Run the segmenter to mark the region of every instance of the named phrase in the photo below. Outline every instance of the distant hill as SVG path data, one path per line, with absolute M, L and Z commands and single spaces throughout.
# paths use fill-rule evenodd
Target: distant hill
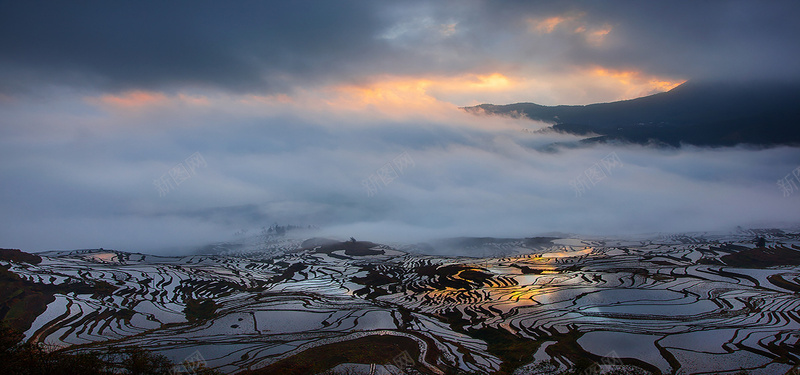
M 686 144 L 705 146 L 730 146 L 741 144 L 764 146 L 788 145 L 800 147 L 800 83 L 745 83 L 687 82 L 669 91 L 631 100 L 585 105 L 544 106 L 532 103 L 520 103 L 505 105 L 484 104 L 465 108 L 468 112 L 506 115 L 521 114 L 531 119 L 552 123 L 555 130 L 579 135 L 596 134 L 600 136 L 586 140 L 592 142 L 615 140 L 641 144 L 654 143 L 675 146 Z

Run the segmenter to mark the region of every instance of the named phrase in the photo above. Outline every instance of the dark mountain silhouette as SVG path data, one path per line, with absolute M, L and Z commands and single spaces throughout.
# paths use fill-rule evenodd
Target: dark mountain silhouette
M 687 82 L 669 91 L 631 100 L 587 105 L 574 105 L 544 106 L 532 103 L 521 103 L 505 105 L 484 104 L 465 108 L 469 112 L 506 115 L 520 114 L 532 119 L 552 123 L 555 130 L 579 135 L 594 134 L 599 135 L 586 141 L 593 142 L 615 140 L 642 144 L 653 143 L 675 146 L 686 144 L 705 146 L 731 146 L 739 144 L 748 144 L 762 146 L 789 145 L 800 146 L 800 83 L 767 82 L 753 83 Z

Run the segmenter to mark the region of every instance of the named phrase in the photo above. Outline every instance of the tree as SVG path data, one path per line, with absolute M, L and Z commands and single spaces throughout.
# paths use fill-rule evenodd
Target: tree
M 126 350 L 121 365 L 130 375 L 154 375 L 167 374 L 173 366 L 172 362 L 164 355 L 149 352 L 139 347 L 133 347 Z
M 172 370 L 175 365 L 165 356 L 136 346 L 123 348 L 110 346 L 101 351 L 84 351 L 73 354 L 66 353 L 53 346 L 40 343 L 23 343 L 24 336 L 21 332 L 7 327 L 0 323 L 0 374 L 7 375 L 116 375 L 120 374 L 133 375 L 164 375 L 173 374 Z M 193 369 L 195 375 L 222 375 L 220 371 L 208 368 L 203 364 Z

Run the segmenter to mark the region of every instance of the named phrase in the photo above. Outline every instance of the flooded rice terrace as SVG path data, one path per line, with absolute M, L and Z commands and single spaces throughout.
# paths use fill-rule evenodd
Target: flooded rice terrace
M 462 242 L 464 254 L 479 254 L 474 257 L 421 254 L 416 246 L 389 246 L 360 241 L 309 240 L 295 247 L 199 256 L 165 257 L 100 250 L 69 251 L 41 253 L 42 263 L 3 261 L 2 265 L 29 282 L 58 285 L 106 285 L 106 292 L 80 290 L 58 293 L 25 333 L 26 339 L 47 342 L 75 352 L 109 345 L 146 347 L 178 362 L 193 355 L 225 373 L 279 373 L 288 368 L 327 369 L 352 373 L 505 373 L 530 374 L 623 368 L 632 373 L 695 374 L 746 370 L 752 374 L 784 374 L 800 363 L 800 280 L 798 235 L 779 231 L 748 232 L 722 236 L 704 235 L 660 236 L 644 240 L 543 238 L 508 240 L 484 240 L 472 247 Z M 767 247 L 756 247 L 756 236 L 766 237 Z M 361 357 L 349 355 L 356 343 Z

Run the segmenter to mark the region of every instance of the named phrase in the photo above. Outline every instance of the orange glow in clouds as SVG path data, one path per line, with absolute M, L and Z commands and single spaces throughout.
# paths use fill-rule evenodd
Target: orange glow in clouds
M 418 118 L 452 120 L 454 113 L 464 114 L 457 107 L 471 104 L 475 97 L 486 101 L 490 93 L 504 93 L 518 85 L 515 80 L 501 73 L 492 72 L 484 74 L 466 74 L 452 77 L 434 76 L 403 76 L 383 75 L 373 76 L 364 82 L 294 89 L 291 94 L 246 95 L 231 98 L 238 104 L 245 105 L 248 110 L 267 115 L 274 113 L 291 113 L 306 117 L 329 121 L 339 115 L 345 115 L 352 123 L 359 123 L 364 119 L 373 124 L 375 118 L 400 119 Z M 471 99 L 464 101 L 454 96 L 463 96 Z
M 504 75 L 497 73 L 495 73 L 488 76 L 476 76 L 478 82 L 468 83 L 469 87 L 476 89 L 501 90 L 508 88 L 513 85 L 511 81 Z
M 103 104 L 117 107 L 132 108 L 148 106 L 166 102 L 167 98 L 164 94 L 157 92 L 132 91 L 121 95 L 115 95 L 107 94 L 96 99 Z
M 557 26 L 563 23 L 574 19 L 574 17 L 553 16 L 555 17 L 551 17 L 537 20 L 537 19 L 528 19 L 529 29 L 536 32 L 548 34 L 553 32 Z
M 439 109 L 446 107 L 456 107 L 455 103 L 444 101 L 439 98 L 442 93 L 445 97 L 448 93 L 471 94 L 479 97 L 481 93 L 508 90 L 516 85 L 508 76 L 498 73 L 484 75 L 471 74 L 455 77 L 435 77 L 427 78 L 405 77 L 382 77 L 370 84 L 337 86 L 332 91 L 336 94 L 325 101 L 330 105 L 352 110 L 367 109 L 373 109 L 389 113 L 398 113 Z
M 180 93 L 176 95 L 170 96 L 160 92 L 153 92 L 136 90 L 117 95 L 108 94 L 97 97 L 93 97 L 85 98 L 88 102 L 114 108 L 130 110 L 150 108 L 160 106 L 170 106 L 180 104 L 195 106 L 208 106 L 212 102 L 206 97 Z
M 584 104 L 633 98 L 671 89 L 683 82 L 645 74 L 634 70 L 617 70 L 596 66 L 576 67 L 567 74 L 553 75 L 546 72 L 531 74 L 527 77 L 513 76 L 498 72 L 452 76 L 396 76 L 386 75 L 374 76 L 366 83 L 297 88 L 290 93 L 233 95 L 222 93 L 207 93 L 207 96 L 183 93 L 170 94 L 138 90 L 120 94 L 86 98 L 89 103 L 124 113 L 149 111 L 154 109 L 182 111 L 202 107 L 212 110 L 237 111 L 268 116 L 278 113 L 291 113 L 324 119 L 336 114 L 343 114 L 354 120 L 353 115 L 364 115 L 368 118 L 381 117 L 399 119 L 424 117 L 428 118 L 451 117 L 458 107 L 486 103 L 504 104 L 527 101 L 546 105 L 569 104 Z
M 629 89 L 627 91 L 635 91 L 625 96 L 634 97 L 642 96 L 657 92 L 662 92 L 667 91 L 687 81 L 685 80 L 667 80 L 662 78 L 650 76 L 645 76 L 642 72 L 631 70 L 613 70 L 600 67 L 596 67 L 591 70 L 591 74 L 597 77 L 606 78 L 611 78 Z
M 591 25 L 586 22 L 584 13 L 569 13 L 564 15 L 560 15 L 544 18 L 531 18 L 527 19 L 528 27 L 528 32 L 537 33 L 543 35 L 552 33 L 559 29 L 566 30 L 571 30 L 572 34 L 580 35 L 584 37 L 587 43 L 597 46 L 599 46 L 605 41 L 606 37 L 612 30 L 612 26 L 608 24 L 598 25 Z
M 586 41 L 591 44 L 598 46 L 602 44 L 605 40 L 606 36 L 612 31 L 612 27 L 609 25 L 604 25 L 600 28 L 589 32 L 582 31 L 586 33 L 585 34 Z
M 433 81 L 426 79 L 394 78 L 386 78 L 366 85 L 347 85 L 337 86 L 330 89 L 330 94 L 321 99 L 331 107 L 353 111 L 371 110 L 393 115 L 415 111 L 427 111 L 439 106 L 435 99 L 426 94 Z

